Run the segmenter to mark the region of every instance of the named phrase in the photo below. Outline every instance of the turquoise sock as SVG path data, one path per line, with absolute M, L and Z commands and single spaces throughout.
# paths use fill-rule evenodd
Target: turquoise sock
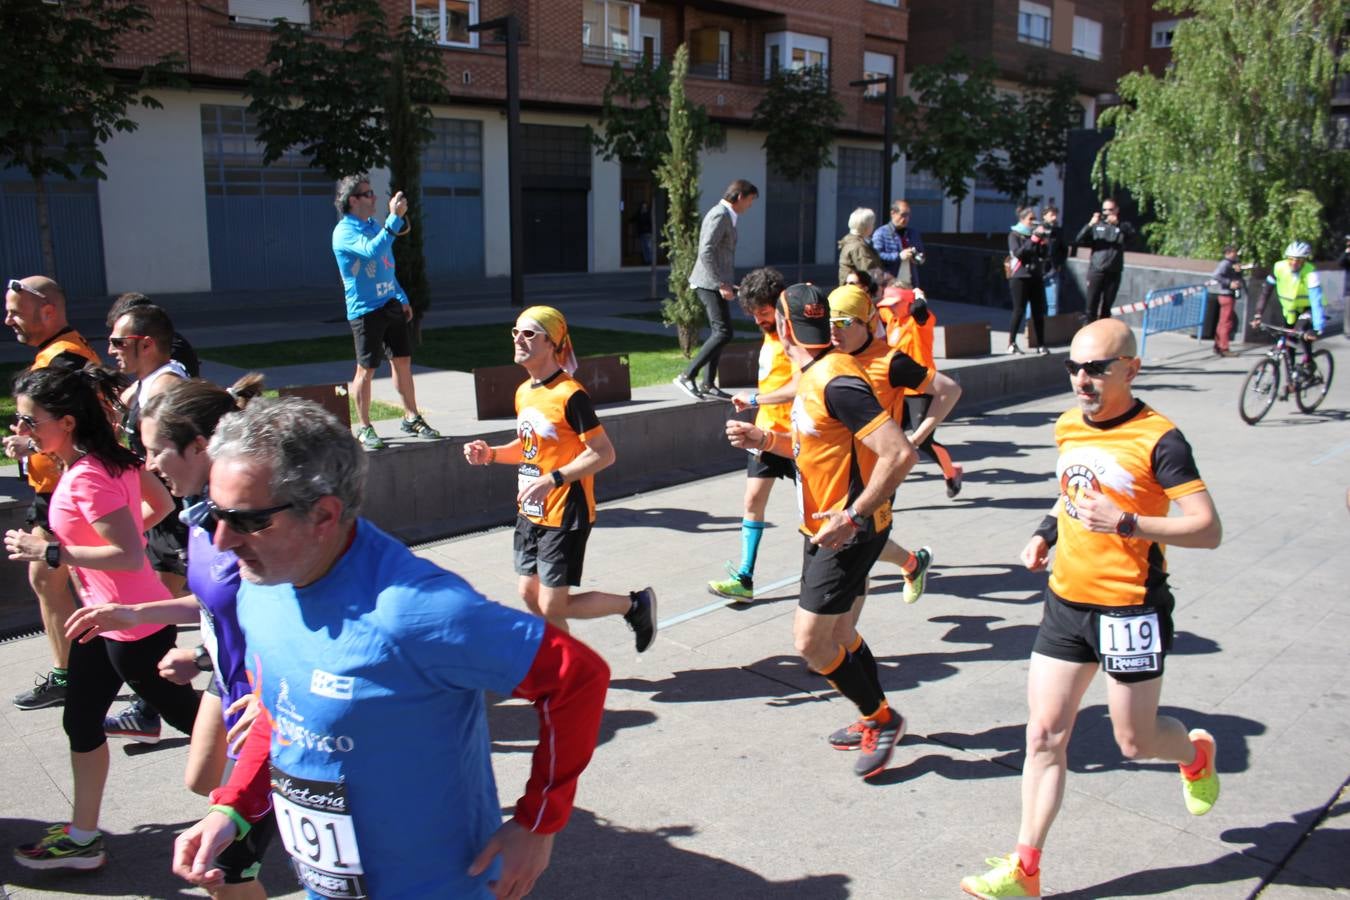
M 742 519 L 742 559 L 740 567 L 740 575 L 745 578 L 751 578 L 755 569 L 758 551 L 765 523 L 761 521 Z

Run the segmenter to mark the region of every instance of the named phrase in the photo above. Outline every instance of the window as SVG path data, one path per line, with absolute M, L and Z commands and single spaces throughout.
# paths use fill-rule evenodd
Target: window
M 696 77 L 711 78 L 719 80 L 729 80 L 731 76 L 731 32 L 723 29 L 708 27 L 692 30 L 689 38 L 690 57 L 689 74 Z
M 1151 48 L 1171 48 L 1175 29 L 1179 20 L 1167 20 L 1152 23 Z
M 828 71 L 829 38 L 789 32 L 776 32 L 765 35 L 765 77 L 770 78 L 782 68 L 799 68 L 817 67 L 823 71 Z
M 310 22 L 309 9 L 306 0 L 229 0 L 228 8 L 231 20 L 246 24 L 269 25 L 277 18 L 292 22 L 306 24 Z
M 412 0 L 412 15 L 417 28 L 441 44 L 470 47 L 478 47 L 478 35 L 468 30 L 469 26 L 477 23 L 479 0 Z
M 1101 59 L 1102 37 L 1102 26 L 1100 22 L 1082 17 L 1075 16 L 1073 20 L 1073 40 L 1072 51 L 1074 55 L 1096 60 Z
M 864 52 L 863 76 L 865 80 L 877 77 L 894 76 L 895 59 L 892 55 L 869 52 Z M 867 86 L 864 91 L 864 96 L 870 99 L 880 99 L 884 97 L 885 91 L 885 84 L 873 84 Z
M 1049 7 L 1029 0 L 1019 0 L 1018 41 L 1049 48 L 1051 40 L 1051 11 Z
M 582 40 L 584 61 L 611 63 L 615 61 L 634 62 L 641 57 L 640 24 L 637 4 L 622 0 L 583 0 L 583 29 Z

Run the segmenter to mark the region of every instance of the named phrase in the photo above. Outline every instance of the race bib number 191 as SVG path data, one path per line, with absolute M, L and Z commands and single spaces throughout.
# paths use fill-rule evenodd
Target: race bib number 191
M 1099 634 L 1099 650 L 1104 670 L 1109 673 L 1125 674 L 1158 672 L 1160 668 L 1162 648 L 1162 637 L 1157 612 L 1151 611 L 1142 614 L 1122 615 L 1100 614 L 1098 618 Z
M 303 885 L 316 895 L 335 900 L 359 900 L 368 896 L 351 816 L 347 806 L 344 785 L 337 782 L 315 781 L 289 776 L 274 766 L 272 773 L 274 811 L 279 836 Z

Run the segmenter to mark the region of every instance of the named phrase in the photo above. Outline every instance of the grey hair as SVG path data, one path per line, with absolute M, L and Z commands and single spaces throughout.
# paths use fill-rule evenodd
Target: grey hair
M 341 177 L 337 183 L 334 204 L 340 217 L 349 212 L 350 197 L 361 183 L 369 183 L 368 175 L 361 173 Z
M 854 209 L 850 215 L 848 221 L 849 232 L 859 236 L 867 229 L 874 227 L 875 223 L 875 214 L 872 209 L 859 207 Z
M 236 460 L 267 467 L 270 472 L 270 492 L 276 504 L 291 503 L 297 513 L 306 513 L 324 496 L 335 496 L 343 504 L 343 521 L 355 518 L 363 502 L 367 464 L 366 455 L 347 427 L 316 403 L 294 397 L 283 397 L 272 400 L 259 398 L 240 411 L 223 416 L 207 449 L 213 463 Z

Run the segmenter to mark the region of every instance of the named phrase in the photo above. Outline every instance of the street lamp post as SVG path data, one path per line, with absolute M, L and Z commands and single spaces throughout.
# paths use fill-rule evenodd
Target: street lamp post
M 508 199 L 510 274 L 510 289 L 511 305 L 520 309 L 524 306 L 523 261 L 523 208 L 520 169 L 521 142 L 520 137 L 520 102 L 518 54 L 519 24 L 515 15 L 508 15 L 468 26 L 469 32 L 504 32 L 506 64 Z
M 883 120 L 884 144 L 882 160 L 883 168 L 882 200 L 877 210 L 878 217 L 882 216 L 889 208 L 894 198 L 892 194 L 892 177 L 891 150 L 894 144 L 895 75 L 884 75 L 849 82 L 850 86 L 869 86 L 879 84 L 884 85 L 884 105 Z

